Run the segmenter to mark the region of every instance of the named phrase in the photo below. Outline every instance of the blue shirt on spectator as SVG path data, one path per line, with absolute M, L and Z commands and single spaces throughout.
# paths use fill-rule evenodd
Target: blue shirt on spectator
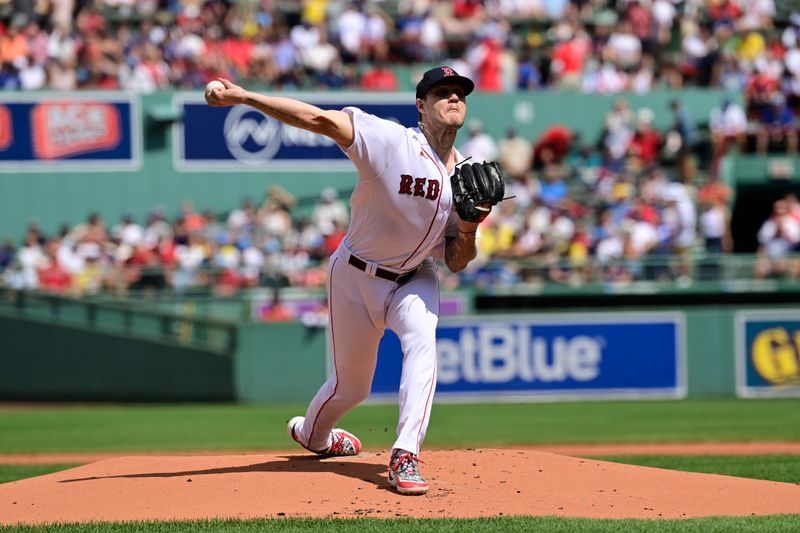
M 554 205 L 567 196 L 568 192 L 568 188 L 566 184 L 563 180 L 558 179 L 553 181 L 545 181 L 541 183 L 540 190 L 540 197 L 543 202 L 548 205 Z
M 762 109 L 760 120 L 761 124 L 773 127 L 781 128 L 782 127 L 792 127 L 795 122 L 795 117 L 790 107 L 785 104 L 778 106 L 768 106 Z

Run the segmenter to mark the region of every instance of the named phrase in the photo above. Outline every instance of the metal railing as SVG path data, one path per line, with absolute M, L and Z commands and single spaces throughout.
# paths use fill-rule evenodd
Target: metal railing
M 461 273 L 454 275 L 441 265 L 440 274 L 451 279 L 446 286 L 486 293 L 506 293 L 510 291 L 552 293 L 648 293 L 697 290 L 727 292 L 757 291 L 768 292 L 789 288 L 800 288 L 800 254 L 790 254 L 777 260 L 754 254 L 713 254 L 694 252 L 683 255 L 653 254 L 635 258 L 619 258 L 603 261 L 592 255 L 579 260 L 545 254 L 523 257 L 493 257 L 487 260 L 477 260 Z M 288 285 L 288 277 L 276 272 L 265 273 L 241 286 L 231 286 L 221 277 L 219 269 L 193 270 L 192 275 L 201 282 L 188 286 L 174 286 L 168 280 L 175 279 L 176 269 L 150 268 L 141 270 L 142 279 L 155 280 L 152 285 L 141 284 L 124 287 L 111 283 L 81 294 L 70 291 L 55 296 L 43 291 L 15 291 L 5 288 L 6 293 L 21 293 L 35 295 L 37 299 L 58 302 L 83 301 L 91 308 L 114 308 L 120 313 L 139 312 L 144 307 L 133 303 L 145 304 L 194 301 L 230 301 L 232 308 L 256 293 L 261 300 L 268 299 L 277 292 L 283 294 L 298 290 L 316 291 L 324 298 L 324 286 L 310 288 L 299 285 Z M 150 314 L 161 316 L 192 316 L 192 311 L 178 305 L 161 307 L 167 312 Z M 241 310 L 236 318 L 247 318 L 249 311 L 246 304 L 242 304 Z M 203 306 L 199 306 L 194 316 L 205 317 Z
M 54 323 L 87 328 L 98 331 L 177 344 L 215 352 L 224 355 L 231 356 L 236 348 L 237 331 L 234 323 L 208 318 L 198 318 L 186 313 L 180 314 L 154 311 L 115 303 L 95 301 L 91 298 L 78 298 L 27 290 L 0 289 L 0 312 Z

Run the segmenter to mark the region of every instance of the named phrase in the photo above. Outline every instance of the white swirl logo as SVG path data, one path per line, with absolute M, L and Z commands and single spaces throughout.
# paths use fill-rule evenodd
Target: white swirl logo
M 281 146 L 281 135 L 282 123 L 244 106 L 237 106 L 232 108 L 226 117 L 224 124 L 224 134 L 227 146 L 232 155 L 240 162 L 251 165 L 257 164 L 273 158 Z M 249 142 L 259 148 L 252 150 L 244 146 Z
M 224 134 L 229 152 L 240 162 L 249 165 L 257 165 L 273 158 L 282 147 L 301 147 L 310 148 L 335 146 L 335 142 L 328 137 L 299 128 L 286 125 L 272 118 L 244 106 L 238 106 L 231 109 L 225 118 L 224 127 Z M 309 153 L 302 156 L 304 160 L 315 157 L 316 153 Z

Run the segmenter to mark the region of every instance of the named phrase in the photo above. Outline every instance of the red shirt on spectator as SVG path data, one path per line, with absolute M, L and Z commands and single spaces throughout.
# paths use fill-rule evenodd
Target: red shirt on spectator
M 236 289 L 242 286 L 243 280 L 241 275 L 234 270 L 226 268 L 219 273 L 216 280 L 218 287 L 232 289 Z
M 658 158 L 659 147 L 661 142 L 661 136 L 657 131 L 650 129 L 646 130 L 640 130 L 635 133 L 628 149 L 628 154 L 639 157 L 645 164 L 650 164 L 656 162 Z
M 712 20 L 717 21 L 733 21 L 741 17 L 743 13 L 737 4 L 729 0 L 723 0 L 720 2 L 715 3 L 709 7 L 709 15 Z
M 642 6 L 640 2 L 630 2 L 627 15 L 629 20 L 631 23 L 634 34 L 641 39 L 646 39 L 650 36 L 652 24 L 652 19 L 650 10 Z
M 718 179 L 710 179 L 699 188 L 697 198 L 699 203 L 727 203 L 731 197 L 731 190 L 729 186 Z
M 161 263 L 166 266 L 170 266 L 175 264 L 177 260 L 175 243 L 172 241 L 167 241 L 159 244 L 157 249 L 159 257 Z
M 325 236 L 323 244 L 323 248 L 327 256 L 330 256 L 334 253 L 345 236 L 345 232 L 342 228 L 337 228 L 334 232 L 329 235 Z
M 537 140 L 534 146 L 534 156 L 536 160 L 540 159 L 542 150 L 549 149 L 552 153 L 554 162 L 560 162 L 568 152 L 570 148 L 572 137 L 571 131 L 565 126 L 557 124 L 551 126 L 544 131 Z
M 40 287 L 43 291 L 58 293 L 62 293 L 69 289 L 72 284 L 72 276 L 56 261 L 51 261 L 49 265 L 38 270 L 38 275 Z
M 252 57 L 252 52 L 253 46 L 252 42 L 239 38 L 227 38 L 219 46 L 218 50 L 222 55 L 233 63 L 235 68 L 241 73 L 246 73 Z
M 560 65 L 560 75 L 571 74 L 579 74 L 582 72 L 584 63 L 588 50 L 587 43 L 577 39 L 570 39 L 555 46 L 553 53 L 553 61 Z
M 378 67 L 366 71 L 361 78 L 361 88 L 365 90 L 386 91 L 394 91 L 398 89 L 398 82 L 394 73 L 391 69 Z
M 498 92 L 502 91 L 500 45 L 496 39 L 489 38 L 485 40 L 484 44 L 486 52 L 477 69 L 477 73 L 478 81 L 477 86 L 479 90 L 486 92 Z
M 475 17 L 480 12 L 482 5 L 481 0 L 453 0 L 452 9 L 453 14 L 456 18 L 467 19 Z

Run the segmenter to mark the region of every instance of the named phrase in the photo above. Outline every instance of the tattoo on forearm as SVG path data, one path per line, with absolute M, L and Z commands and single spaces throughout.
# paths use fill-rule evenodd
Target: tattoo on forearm
M 453 271 L 458 271 L 463 269 L 471 260 L 475 258 L 477 251 L 474 239 L 454 239 L 445 247 L 445 261 L 448 267 Z

